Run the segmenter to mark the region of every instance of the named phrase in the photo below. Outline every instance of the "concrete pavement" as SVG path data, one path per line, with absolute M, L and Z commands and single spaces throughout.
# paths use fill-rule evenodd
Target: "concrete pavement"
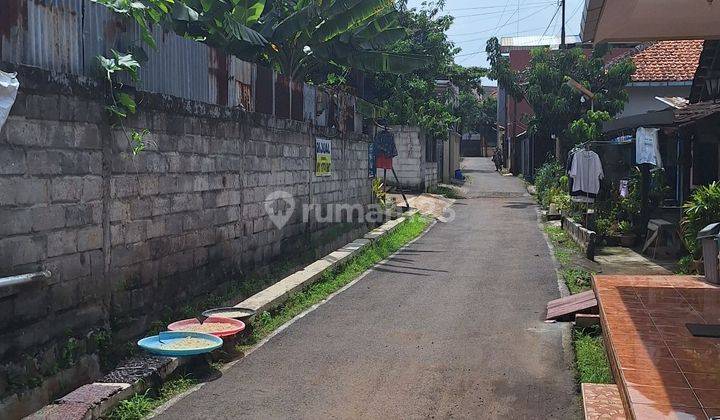
M 542 322 L 546 303 L 559 296 L 554 268 L 544 239 L 537 226 L 536 209 L 520 180 L 495 174 L 488 158 L 465 158 L 465 172 L 473 178 L 466 188 L 470 198 L 455 203 L 456 219 L 451 223 L 441 224 L 342 293 L 292 325 L 224 373 L 222 377 L 177 402 L 158 417 L 164 419 L 313 418 L 578 418 L 580 413 L 569 359 L 563 349 L 564 326 Z

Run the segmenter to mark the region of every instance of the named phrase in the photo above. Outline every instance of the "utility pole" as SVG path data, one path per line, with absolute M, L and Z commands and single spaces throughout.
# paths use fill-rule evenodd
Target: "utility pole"
M 561 2 L 562 12 L 561 33 L 561 44 L 560 49 L 565 49 L 566 45 L 565 24 L 566 24 L 565 20 L 566 20 L 565 16 L 566 8 L 566 0 L 560 0 Z

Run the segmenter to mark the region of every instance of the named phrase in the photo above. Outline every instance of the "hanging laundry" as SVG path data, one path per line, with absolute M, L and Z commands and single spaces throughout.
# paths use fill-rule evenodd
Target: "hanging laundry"
M 376 159 L 376 169 L 392 169 L 393 167 L 392 162 L 394 157 L 398 155 L 393 133 L 383 129 L 376 134 L 373 142 Z
M 622 198 L 626 198 L 629 194 L 629 180 L 625 179 L 621 179 L 623 180 L 620 180 L 619 189 L 619 194 Z
M 569 175 L 572 168 L 573 159 L 574 159 L 575 152 L 580 149 L 573 149 L 568 153 L 568 157 L 566 161 L 565 170 L 565 171 Z M 568 193 L 572 193 L 573 189 L 573 185 L 574 181 L 572 177 L 568 177 Z
M 641 164 L 646 163 L 654 165 L 658 167 L 662 167 L 658 138 L 659 128 L 647 128 L 641 127 L 637 129 L 636 136 L 636 163 Z
M 600 181 L 604 176 L 601 160 L 597 154 L 590 150 L 581 150 L 574 153 L 571 168 L 569 174 L 573 181 L 573 185 L 571 193 L 571 199 L 578 202 L 593 203 L 600 188 Z
M 384 155 L 391 158 L 397 156 L 398 154 L 394 138 L 394 134 L 392 132 L 385 130 L 381 130 L 376 134 L 373 142 L 375 146 L 376 153 Z
M 0 70 L 0 128 L 1 130 L 8 116 L 16 98 L 19 86 L 16 73 L 7 73 Z

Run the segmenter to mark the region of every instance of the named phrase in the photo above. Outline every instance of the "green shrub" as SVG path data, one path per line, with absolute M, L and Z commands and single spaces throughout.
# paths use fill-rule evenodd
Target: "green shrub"
M 693 257 L 690 255 L 686 255 L 678 259 L 677 270 L 676 274 L 693 274 Z
M 567 179 L 563 166 L 556 160 L 552 160 L 547 162 L 538 169 L 535 178 L 535 185 L 539 203 L 544 207 L 548 207 L 551 202 L 550 200 L 553 196 L 557 196 L 559 192 L 567 188 Z M 565 181 L 563 185 L 563 180 Z
M 609 235 L 611 228 L 612 224 L 612 220 L 605 218 L 599 218 L 595 220 L 595 226 L 594 230 L 598 235 L 605 236 Z
M 693 193 L 687 202 L 683 205 L 684 211 L 684 216 L 681 222 L 683 241 L 689 253 L 697 259 L 701 257 L 701 248 L 696 238 L 699 231 L 709 224 L 716 222 L 720 222 L 720 183 L 714 182 L 706 186 L 698 187 Z
M 623 234 L 628 234 L 632 232 L 632 227 L 630 222 L 626 220 L 621 220 L 618 224 L 618 231 Z

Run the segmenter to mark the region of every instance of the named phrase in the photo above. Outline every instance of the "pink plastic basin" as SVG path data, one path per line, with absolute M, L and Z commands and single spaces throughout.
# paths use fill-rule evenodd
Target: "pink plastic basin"
M 241 321 L 235 319 L 216 316 L 211 316 L 205 320 L 203 324 L 214 323 L 232 324 L 234 328 L 216 332 L 211 332 L 210 334 L 220 337 L 226 337 L 234 335 L 244 330 L 245 324 Z M 199 325 L 200 323 L 196 318 L 192 318 L 174 322 L 167 326 L 169 331 L 186 331 L 188 326 L 195 325 Z

